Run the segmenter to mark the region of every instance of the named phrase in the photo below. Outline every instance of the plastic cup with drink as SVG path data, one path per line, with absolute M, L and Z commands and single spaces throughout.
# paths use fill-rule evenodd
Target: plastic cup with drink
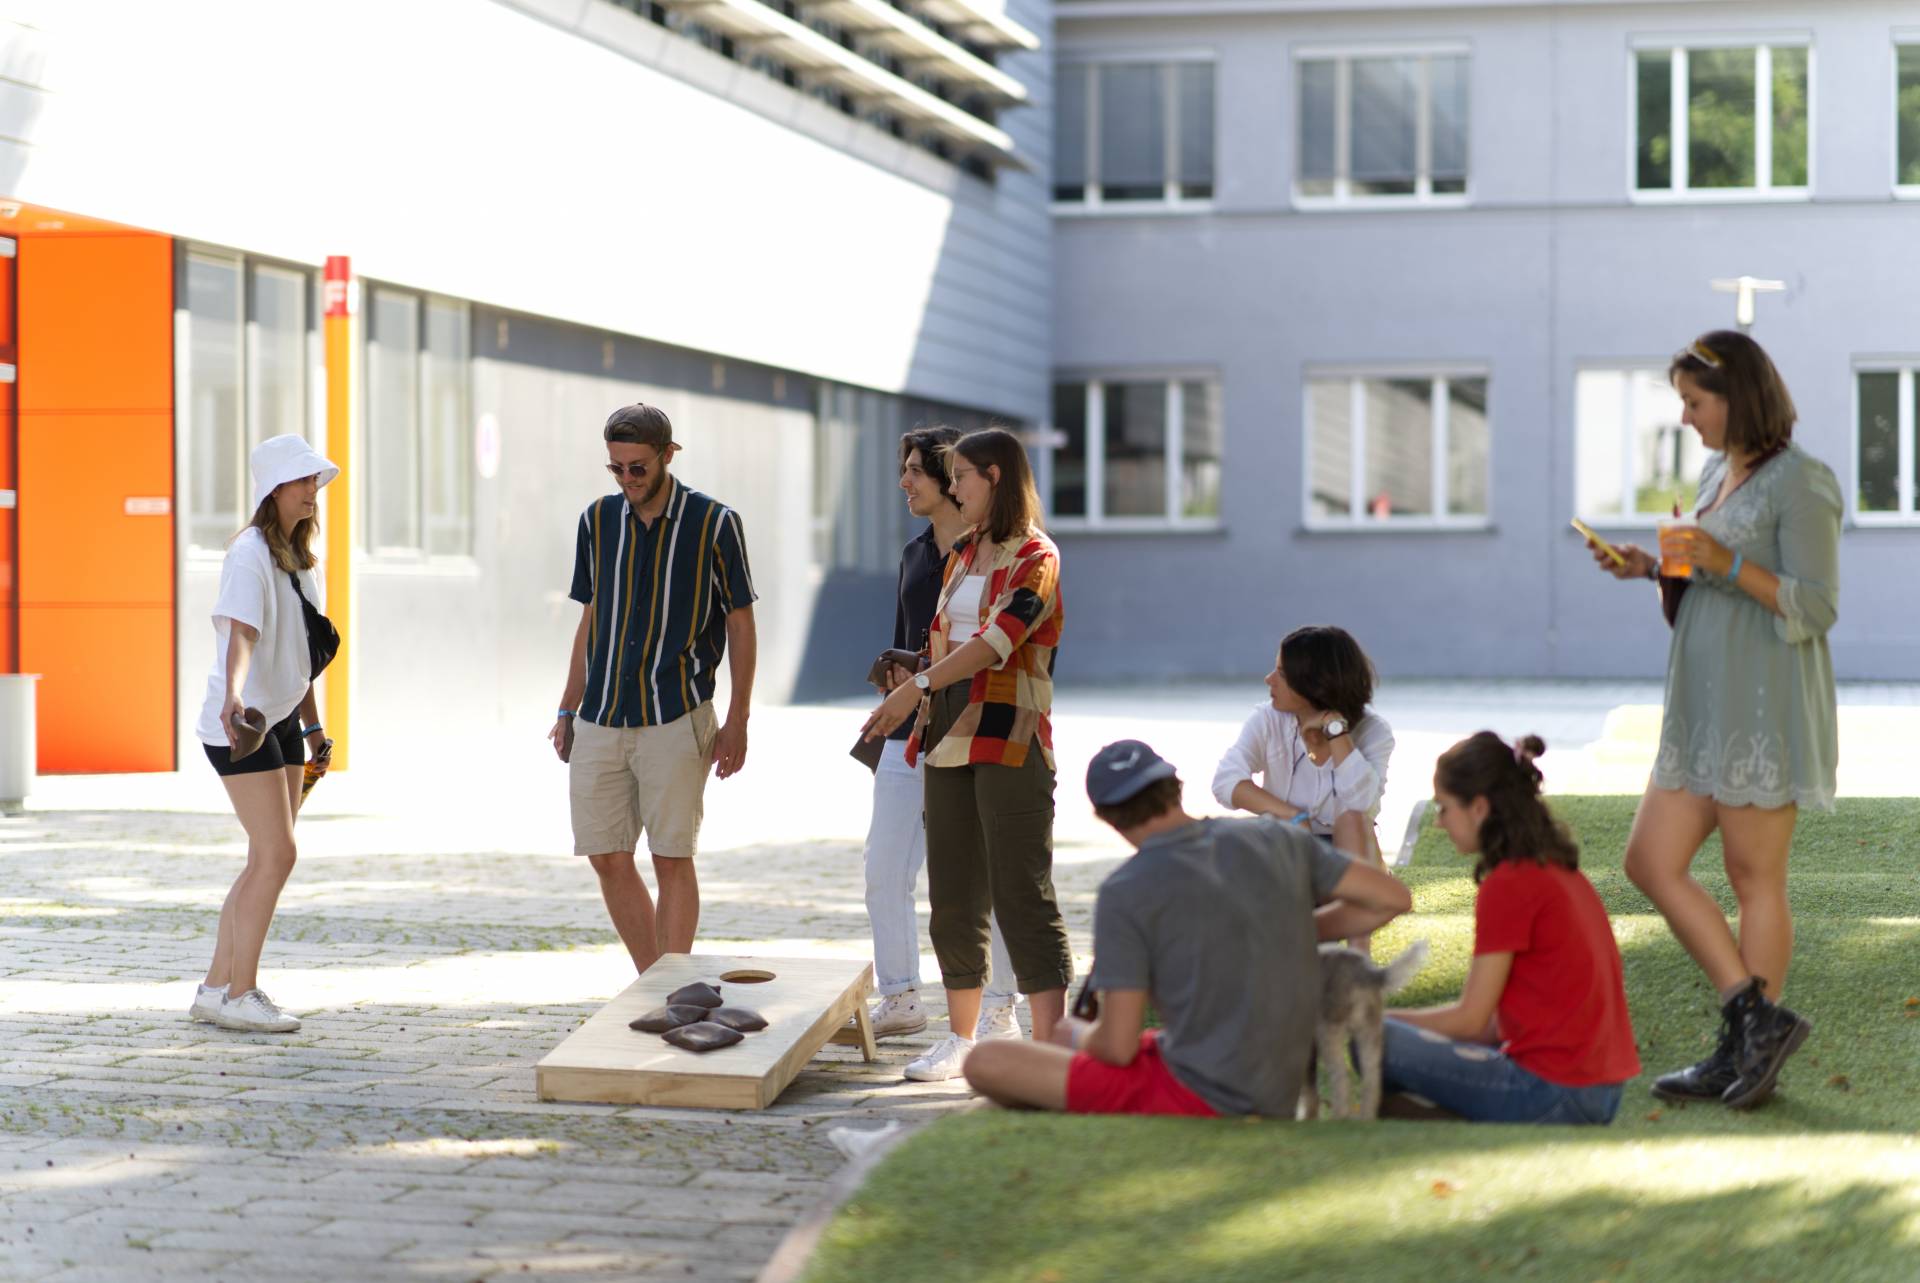
M 1688 532 L 1698 527 L 1698 521 L 1690 516 L 1677 516 L 1657 522 L 1660 563 L 1659 572 L 1663 577 L 1690 578 L 1694 571 L 1687 548 Z

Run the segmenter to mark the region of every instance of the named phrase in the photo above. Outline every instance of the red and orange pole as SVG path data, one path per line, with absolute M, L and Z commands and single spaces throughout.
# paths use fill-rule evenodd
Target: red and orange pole
M 350 676 L 353 659 L 352 602 L 352 507 L 351 322 L 349 308 L 350 261 L 346 256 L 328 256 L 324 273 L 324 342 L 327 420 L 326 453 L 342 470 L 341 478 L 325 490 L 328 506 L 326 537 L 327 565 L 327 614 L 340 633 L 341 644 L 324 677 L 323 717 L 334 743 L 332 769 L 345 770 L 349 765 L 350 723 Z

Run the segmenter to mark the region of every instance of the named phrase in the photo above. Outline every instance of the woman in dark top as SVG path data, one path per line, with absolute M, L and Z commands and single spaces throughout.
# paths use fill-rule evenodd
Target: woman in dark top
M 873 937 L 875 982 L 881 999 L 870 1016 L 875 1037 L 918 1033 L 927 1026 L 927 1013 L 918 996 L 920 955 L 914 892 L 926 852 L 922 769 L 905 758 L 911 724 L 903 724 L 887 737 L 875 775 L 873 808 L 864 856 L 866 903 Z M 967 524 L 949 490 L 945 448 L 961 436 L 957 429 L 931 425 L 906 433 L 900 441 L 900 483 L 911 515 L 929 520 L 929 527 L 905 546 L 901 559 L 893 648 L 923 652 L 941 587 L 947 554 Z M 991 929 L 992 977 L 985 991 L 974 1038 L 1018 1037 L 1011 965 L 996 921 Z M 888 691 L 912 675 L 897 666 L 888 674 Z

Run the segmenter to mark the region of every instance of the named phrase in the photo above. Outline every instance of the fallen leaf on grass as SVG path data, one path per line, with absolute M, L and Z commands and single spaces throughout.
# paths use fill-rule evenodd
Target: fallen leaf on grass
M 1843 1073 L 1834 1075 L 1827 1080 L 1827 1085 L 1844 1091 L 1851 1090 L 1852 1085 L 1848 1076 Z
M 1646 1121 L 1653 1122 L 1657 1122 L 1661 1120 L 1664 1111 L 1658 1109 L 1654 1109 L 1645 1116 Z
M 1903 1004 L 1906 1008 L 1911 1009 L 1920 1008 L 1920 996 L 1908 997 Z
M 1454 1183 L 1446 1180 L 1437 1180 L 1432 1183 L 1430 1190 L 1433 1197 L 1442 1199 L 1447 1198 L 1458 1192 L 1460 1187 Z

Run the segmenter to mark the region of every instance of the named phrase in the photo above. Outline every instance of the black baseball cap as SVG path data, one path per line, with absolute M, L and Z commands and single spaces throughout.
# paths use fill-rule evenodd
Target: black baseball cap
M 603 436 L 609 443 L 616 440 L 648 445 L 663 453 L 673 445 L 672 425 L 668 416 L 661 408 L 645 403 L 634 403 L 615 410 L 606 421 Z
M 1095 755 L 1088 768 L 1087 779 L 1088 796 L 1095 806 L 1113 806 L 1124 802 L 1152 783 L 1176 776 L 1175 768 L 1158 755 L 1151 747 L 1139 740 L 1123 740 L 1105 746 Z

